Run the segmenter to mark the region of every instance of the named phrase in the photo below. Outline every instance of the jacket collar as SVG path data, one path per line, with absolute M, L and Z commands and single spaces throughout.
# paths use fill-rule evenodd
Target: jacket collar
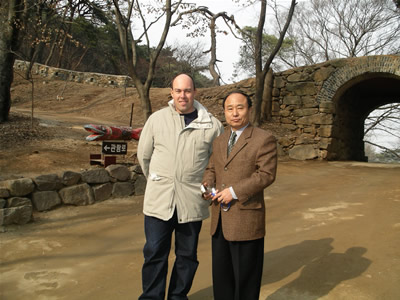
M 239 152 L 247 145 L 248 141 L 251 137 L 253 132 L 254 127 L 250 123 L 244 130 L 235 144 L 231 152 L 228 157 L 225 154 L 226 160 L 226 164 L 228 164 L 236 155 Z M 227 153 L 227 147 L 229 139 L 231 132 L 231 127 L 229 126 L 224 132 L 223 144 L 222 151 L 224 151 L 224 153 Z
M 212 128 L 212 121 L 210 115 L 210 114 L 204 106 L 196 100 L 194 100 L 194 107 L 197 109 L 198 113 L 198 118 L 191 122 L 186 128 Z M 168 104 L 173 113 L 178 114 L 180 114 L 175 110 L 174 101 L 173 99 L 168 102 Z

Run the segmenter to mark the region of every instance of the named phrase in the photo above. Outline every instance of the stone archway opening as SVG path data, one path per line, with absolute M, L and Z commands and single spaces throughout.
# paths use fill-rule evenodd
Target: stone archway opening
M 367 161 L 364 148 L 364 123 L 369 114 L 377 108 L 386 104 L 392 103 L 396 103 L 400 101 L 400 77 L 392 74 L 384 73 L 365 73 L 350 80 L 341 86 L 336 92 L 333 101 L 335 109 L 332 132 L 332 140 L 328 150 L 327 160 L 344 160 Z

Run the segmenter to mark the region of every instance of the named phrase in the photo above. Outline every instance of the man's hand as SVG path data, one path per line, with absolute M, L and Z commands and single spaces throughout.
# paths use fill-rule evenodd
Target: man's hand
M 208 186 L 207 182 L 205 182 L 201 185 L 203 185 L 205 189 L 205 192 L 202 192 L 202 195 L 203 199 L 207 200 L 211 200 L 212 196 L 213 197 L 211 193 L 209 192 L 207 188 Z
M 233 199 L 233 197 L 231 193 L 229 188 L 226 188 L 220 192 L 217 191 L 216 195 L 212 198 L 213 201 L 216 200 L 220 203 L 225 204 L 226 204 L 230 203 Z

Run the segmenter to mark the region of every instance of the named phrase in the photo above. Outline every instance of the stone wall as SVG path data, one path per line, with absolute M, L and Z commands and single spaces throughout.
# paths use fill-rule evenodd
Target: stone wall
M 46 211 L 56 208 L 62 205 L 74 205 L 78 206 L 89 205 L 112 198 L 125 197 L 133 195 L 143 195 L 145 190 L 146 180 L 139 165 L 129 167 L 117 164 L 111 165 L 106 168 L 94 168 L 80 172 L 64 171 L 60 176 L 56 174 L 51 174 L 41 175 L 34 178 L 22 178 L 4 181 L 0 182 L 0 226 L 14 224 L 25 224 L 32 220 L 32 215 L 34 210 L 39 212 Z
M 340 140 L 342 132 L 333 133 L 334 129 L 338 122 L 335 118 L 337 111 L 338 99 L 349 86 L 375 76 L 375 77 L 390 76 L 400 79 L 400 56 L 393 55 L 371 56 L 334 60 L 315 65 L 297 68 L 274 74 L 274 82 L 272 90 L 272 105 L 273 121 L 292 132 L 289 136 L 281 137 L 278 141 L 283 150 L 290 158 L 303 160 L 310 159 L 328 159 L 330 150 L 333 139 Z M 342 149 L 336 145 L 335 152 L 341 153 L 354 146 L 342 143 Z M 341 131 L 360 130 L 363 137 L 363 129 L 345 127 Z M 349 115 L 345 118 L 352 118 L 355 116 Z M 379 106 L 377 99 L 375 108 Z M 362 143 L 362 136 L 359 142 Z
M 128 87 L 133 86 L 133 82 L 129 76 L 117 75 L 104 74 L 89 72 L 80 72 L 47 66 L 39 63 L 34 63 L 32 70 L 32 74 L 39 75 L 50 80 L 59 80 L 75 82 L 88 84 L 105 87 Z M 14 70 L 24 72 L 28 66 L 28 62 L 19 60 L 16 60 L 14 64 Z
M 281 137 L 278 141 L 282 147 L 284 152 L 294 159 L 305 159 L 326 158 L 333 122 L 332 114 L 334 111 L 333 102 L 327 102 L 319 103 L 316 99 L 324 81 L 335 71 L 338 66 L 329 62 L 328 63 L 288 70 L 274 75 L 274 83 L 272 91 L 272 113 L 274 122 L 280 123 L 282 127 L 290 130 L 292 134 L 285 137 Z

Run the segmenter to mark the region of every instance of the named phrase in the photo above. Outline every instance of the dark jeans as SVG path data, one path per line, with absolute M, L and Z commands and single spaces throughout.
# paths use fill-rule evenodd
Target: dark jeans
M 195 273 L 198 267 L 197 252 L 198 239 L 202 224 L 202 221 L 178 224 L 176 210 L 173 216 L 169 221 L 164 221 L 154 217 L 145 216 L 145 222 L 144 222 L 146 241 L 143 251 L 145 260 L 142 270 L 142 282 L 143 292 L 139 299 L 153 299 L 161 300 L 165 298 L 166 280 L 168 269 L 168 258 L 171 247 L 172 232 L 175 231 L 175 253 L 176 257 L 170 280 L 168 292 L 168 299 L 187 299 L 187 295 L 191 287 Z

